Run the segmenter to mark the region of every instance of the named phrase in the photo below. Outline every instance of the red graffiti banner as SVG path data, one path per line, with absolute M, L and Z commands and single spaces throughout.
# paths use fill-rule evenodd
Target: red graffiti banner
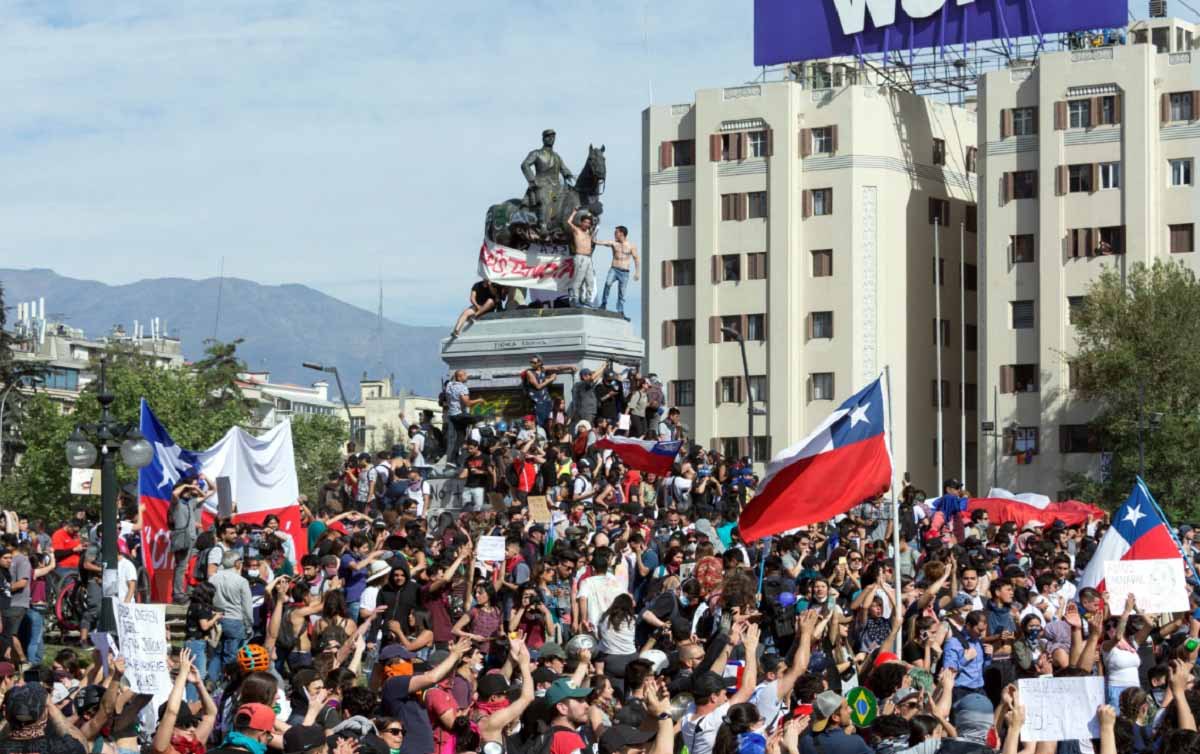
M 505 286 L 546 290 L 567 291 L 574 273 L 574 262 L 566 247 L 533 246 L 526 250 L 516 249 L 484 240 L 479 253 L 479 276 Z

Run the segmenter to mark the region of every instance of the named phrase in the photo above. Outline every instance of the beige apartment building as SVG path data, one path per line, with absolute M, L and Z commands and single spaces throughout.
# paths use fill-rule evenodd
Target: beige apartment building
M 1095 409 L 1072 394 L 1071 354 L 1075 347 L 1072 311 L 1084 303 L 1087 288 L 1105 268 L 1126 272 L 1136 263 L 1170 258 L 1195 266 L 1196 156 L 1200 139 L 1200 51 L 1194 51 L 1196 27 L 1176 19 L 1156 18 L 1131 25 L 1127 44 L 1055 52 L 984 75 L 979 82 L 978 141 L 980 145 L 979 222 L 982 257 L 979 316 L 986 324 L 979 341 L 981 417 L 992 417 L 993 398 L 998 398 L 997 431 L 980 437 L 985 446 L 978 458 L 979 478 L 991 481 L 996 464 L 999 487 L 1061 496 L 1068 473 L 1102 474 L 1103 455 L 1087 425 Z
M 897 477 L 905 471 L 926 491 L 937 491 L 936 403 L 944 405 L 944 476 L 961 475 L 960 406 L 968 410 L 968 470 L 977 468 L 974 428 L 978 426 L 976 366 L 976 120 L 973 112 L 864 80 L 861 73 L 824 71 L 822 76 L 697 91 L 694 103 L 651 107 L 643 113 L 643 249 L 649 281 L 642 291 L 648 370 L 660 377 L 695 441 L 736 456 L 752 450 L 759 463 L 805 436 L 840 403 L 890 366 Z M 750 377 L 745 381 L 737 342 L 722 330 L 727 326 L 745 335 Z M 766 413 L 756 417 L 753 447 L 747 429 L 747 400 Z M 935 285 L 934 228 L 939 228 L 941 285 Z M 935 340 L 942 333 L 943 383 L 937 381 Z M 938 295 L 942 306 L 940 325 L 934 313 Z M 959 377 L 965 345 L 966 379 Z M 964 245 L 967 267 L 959 273 Z M 958 312 L 965 303 L 966 329 Z

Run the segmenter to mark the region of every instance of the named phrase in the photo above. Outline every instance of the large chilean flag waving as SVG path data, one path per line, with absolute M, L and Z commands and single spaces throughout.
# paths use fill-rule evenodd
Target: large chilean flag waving
M 153 601 L 164 602 L 171 600 L 171 580 L 174 557 L 170 550 L 170 533 L 168 514 L 173 489 L 182 478 L 203 472 L 212 483 L 220 476 L 229 477 L 236 510 L 235 520 L 259 524 L 271 513 L 278 517 L 281 531 L 291 538 L 288 555 L 295 565 L 306 552 L 307 539 L 300 525 L 297 481 L 290 423 L 282 422 L 256 438 L 238 427 L 233 427 L 212 447 L 200 452 L 183 449 L 174 441 L 143 398 L 141 405 L 140 430 L 155 449 L 154 460 L 139 472 L 139 496 L 143 513 L 142 541 Z M 203 516 L 206 526 L 216 514 L 216 496 L 210 498 Z
M 1183 555 L 1179 545 L 1143 480 L 1139 476 L 1129 498 L 1113 516 L 1111 526 L 1100 541 L 1083 574 L 1080 583 L 1081 587 L 1094 587 L 1103 590 L 1105 562 L 1124 560 L 1162 560 L 1176 558 L 1184 559 L 1188 573 L 1194 582 L 1196 574 L 1192 565 Z
M 755 496 L 739 517 L 739 532 L 744 541 L 751 541 L 809 524 L 827 520 L 887 490 L 891 484 L 892 463 L 885 433 L 885 398 L 881 380 L 877 378 L 834 411 L 810 436 L 779 453 L 769 464 Z

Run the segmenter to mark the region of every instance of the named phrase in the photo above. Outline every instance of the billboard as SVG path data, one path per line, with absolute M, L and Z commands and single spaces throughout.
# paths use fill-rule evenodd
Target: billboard
M 754 65 L 771 65 L 804 60 L 956 45 L 976 41 L 1125 26 L 1128 12 L 1128 0 L 922 0 L 754 0 Z

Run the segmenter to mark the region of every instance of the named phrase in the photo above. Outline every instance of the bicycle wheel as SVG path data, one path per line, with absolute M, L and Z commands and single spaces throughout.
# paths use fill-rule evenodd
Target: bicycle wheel
M 78 579 L 74 576 L 68 576 L 63 581 L 58 591 L 54 605 L 54 613 L 60 632 L 64 634 L 69 631 L 75 631 L 79 629 L 82 619 L 83 609 L 81 597 L 82 593 Z

